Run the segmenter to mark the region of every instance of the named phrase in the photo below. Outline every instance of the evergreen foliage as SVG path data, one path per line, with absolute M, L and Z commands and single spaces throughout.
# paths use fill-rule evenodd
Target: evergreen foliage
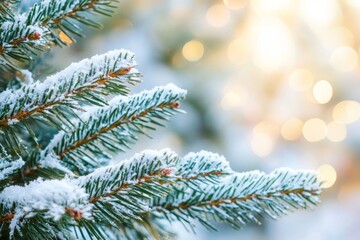
M 237 229 L 249 222 L 259 222 L 264 217 L 275 218 L 295 209 L 307 209 L 318 204 L 321 185 L 315 172 L 307 171 L 295 171 L 288 169 L 278 169 L 269 174 L 257 171 L 238 173 L 234 172 L 222 156 L 204 151 L 180 157 L 168 149 L 158 151 L 146 150 L 127 160 L 119 160 L 109 164 L 113 153 L 126 150 L 136 141 L 139 135 L 146 135 L 181 110 L 178 103 L 186 97 L 186 91 L 172 84 L 131 95 L 129 86 L 139 83 L 141 75 L 137 69 L 134 54 L 126 50 L 116 50 L 75 63 L 42 81 L 32 79 L 31 69 L 35 59 L 52 46 L 66 46 L 65 38 L 75 41 L 74 36 L 82 37 L 81 25 L 97 28 L 101 26 L 92 18 L 93 13 L 109 15 L 117 1 L 103 0 L 45 0 L 37 2 L 26 13 L 18 9 L 19 0 L 1 0 L 0 5 L 0 90 L 0 142 L 0 239 L 161 239 L 174 237 L 166 222 L 179 221 L 187 227 L 194 228 L 193 220 L 197 220 L 206 227 L 213 230 L 212 222 L 224 222 Z

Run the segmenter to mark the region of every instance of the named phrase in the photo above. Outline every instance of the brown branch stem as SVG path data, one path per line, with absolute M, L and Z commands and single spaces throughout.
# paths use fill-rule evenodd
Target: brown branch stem
M 169 211 L 171 211 L 177 209 L 187 209 L 191 207 L 192 206 L 202 207 L 209 206 L 219 207 L 221 205 L 230 204 L 239 202 L 243 202 L 256 199 L 260 200 L 264 198 L 270 198 L 274 196 L 276 194 L 288 195 L 293 194 L 298 194 L 302 195 L 305 193 L 309 193 L 313 195 L 317 193 L 317 190 L 295 189 L 293 190 L 283 190 L 278 192 L 268 193 L 264 195 L 258 194 L 247 195 L 243 197 L 239 198 L 222 198 L 218 200 L 212 201 L 206 201 L 198 203 L 199 204 L 192 205 L 188 203 L 182 203 L 176 206 L 169 204 L 166 205 L 162 207 L 163 208 Z M 161 208 L 159 208 L 158 207 L 157 211 L 162 212 Z
M 86 90 L 95 88 L 100 85 L 105 85 L 108 79 L 116 77 L 122 75 L 126 75 L 131 70 L 131 66 L 127 68 L 123 68 L 118 71 L 114 72 L 110 72 L 109 74 L 94 82 L 94 84 L 84 87 L 86 88 L 77 89 L 74 90 L 64 94 L 64 98 L 66 98 L 84 92 Z M 22 111 L 13 116 L 4 119 L 0 121 L 0 126 L 7 126 L 9 122 L 10 121 L 14 119 L 20 120 L 27 117 L 37 113 L 43 112 L 43 111 L 61 103 L 60 101 L 54 101 L 52 102 L 48 102 L 50 103 L 40 105 L 29 111 L 25 110 Z M 28 107 L 31 108 L 35 106 L 33 106 Z
M 130 123 L 140 118 L 145 116 L 155 109 L 158 108 L 162 109 L 163 108 L 170 106 L 170 107 L 174 107 L 174 103 L 164 103 L 155 108 L 150 108 L 137 115 L 135 115 L 129 118 L 125 119 L 121 119 L 108 126 L 103 128 L 98 131 L 98 133 L 94 133 L 90 135 L 84 139 L 82 139 L 74 143 L 70 146 L 60 152 L 55 153 L 60 157 L 61 160 L 66 154 L 67 154 L 71 151 L 77 148 L 94 140 L 100 136 L 104 133 L 105 133 L 112 130 L 122 124 L 125 124 Z

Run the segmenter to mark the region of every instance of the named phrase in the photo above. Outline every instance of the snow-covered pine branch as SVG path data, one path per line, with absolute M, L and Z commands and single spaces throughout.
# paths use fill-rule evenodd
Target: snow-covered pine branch
M 93 217 L 98 220 L 106 219 L 105 222 L 114 223 L 122 223 L 141 219 L 141 216 L 150 211 L 146 200 L 150 200 L 154 197 L 165 197 L 170 189 L 162 185 L 172 180 L 168 177 L 176 168 L 180 161 L 179 157 L 175 153 L 168 149 L 159 151 L 154 151 L 148 150 L 138 154 L 128 160 L 123 161 L 115 165 L 99 168 L 90 174 L 79 178 L 74 181 L 81 187 L 85 188 L 90 197 L 88 201 L 94 204 Z
M 20 157 L 15 160 L 7 153 L 4 147 L 0 144 L 0 189 L 1 189 L 5 186 L 1 183 L 14 173 L 20 170 L 21 168 L 25 163 L 21 157 Z
M 4 189 L 0 194 L 0 208 L 1 214 L 0 223 L 3 224 L 10 221 L 9 225 L 10 231 L 10 238 L 20 239 L 25 238 L 31 234 L 44 234 L 49 239 L 53 239 L 59 233 L 54 230 L 65 231 L 75 220 L 82 219 L 90 219 L 92 206 L 88 201 L 88 195 L 83 188 L 76 185 L 65 179 L 66 180 L 53 180 L 41 181 L 43 180 L 34 181 L 25 186 L 10 186 Z M 63 222 L 56 228 L 52 227 L 61 220 Z M 34 227 L 33 224 L 40 224 Z
M 212 183 L 204 182 L 202 186 L 198 188 L 189 188 L 185 185 L 181 188 L 177 188 L 174 192 L 168 195 L 166 199 L 162 198 L 156 199 L 153 203 L 153 212 L 155 216 L 169 220 L 176 221 L 181 220 L 182 223 L 192 226 L 191 219 L 198 219 L 202 224 L 210 229 L 214 229 L 209 220 L 225 222 L 236 228 L 240 228 L 248 222 L 253 222 L 260 223 L 258 217 L 269 217 L 274 219 L 278 216 L 286 214 L 290 211 L 296 209 L 306 209 L 319 203 L 319 195 L 322 189 L 321 184 L 315 172 L 309 171 L 295 171 L 288 169 L 278 169 L 267 175 L 263 172 L 255 171 L 240 173 L 236 173 L 228 177 L 223 179 L 221 183 Z
M 196 153 L 191 153 L 182 158 L 178 157 L 175 153 L 168 149 L 164 149 L 159 151 L 147 150 L 135 155 L 133 158 L 110 166 L 99 168 L 92 173 L 74 180 L 78 185 L 85 188 L 90 197 L 89 202 L 94 203 L 93 212 L 93 217 L 98 221 L 106 219 L 109 227 L 114 227 L 113 232 L 120 225 L 125 227 L 130 233 L 143 235 L 145 236 L 151 234 L 142 228 L 147 224 L 152 225 L 151 222 L 157 223 L 155 219 L 148 222 L 151 217 L 149 205 L 153 198 L 163 198 L 172 193 L 174 189 L 188 182 L 193 182 L 198 179 L 198 184 L 201 182 L 215 182 L 219 183 L 222 177 L 233 173 L 229 166 L 228 162 L 221 156 L 211 153 L 203 151 Z M 188 184 L 192 189 L 197 187 L 193 184 Z M 126 232 L 122 232 L 121 236 L 126 237 Z M 116 226 L 110 223 L 118 223 Z M 131 225 L 132 230 L 128 229 Z
M 120 96 L 116 97 L 109 102 L 109 106 L 89 109 L 82 117 L 82 121 L 78 121 L 75 127 L 70 131 L 65 132 L 61 131 L 57 134 L 43 152 L 41 162 L 44 166 L 50 161 L 57 161 L 58 158 L 61 163 L 78 173 L 86 173 L 97 167 L 104 164 L 100 159 L 105 160 L 109 158 L 104 151 L 103 147 L 111 151 L 123 151 L 123 148 L 128 146 L 131 141 L 136 140 L 136 133 L 146 134 L 146 129 L 154 129 L 154 126 L 161 125 L 161 121 L 166 120 L 178 110 L 179 101 L 185 98 L 186 91 L 177 87 L 172 84 L 162 87 L 157 87 L 152 90 L 142 92 L 128 97 Z
M 6 60 L 6 64 L 12 65 L 13 61 L 9 59 L 9 57 L 18 61 L 25 60 L 31 60 L 31 55 L 36 54 L 37 51 L 49 48 L 51 44 L 63 45 L 67 44 L 61 36 L 60 32 L 75 42 L 72 36 L 78 36 L 82 37 L 81 30 L 78 26 L 78 24 L 100 29 L 101 25 L 95 21 L 88 18 L 84 12 L 91 12 L 109 16 L 112 12 L 113 4 L 116 0 L 51 0 L 45 0 L 34 4 L 27 13 L 14 13 L 12 17 L 2 22 L 0 28 L 0 53 Z
M 26 122 L 27 119 L 39 117 L 59 126 L 60 123 L 71 124 L 70 116 L 77 116 L 72 109 L 78 109 L 80 104 L 85 104 L 106 105 L 107 101 L 101 96 L 112 94 L 119 94 L 126 95 L 129 90 L 126 85 L 139 83 L 140 73 L 133 67 L 137 64 L 134 59 L 134 54 L 126 50 L 114 50 L 104 54 L 94 56 L 89 59 L 85 59 L 77 63 L 72 64 L 64 70 L 46 78 L 44 82 L 36 82 L 29 85 L 25 85 L 17 90 L 8 90 L 0 93 L 0 128 L 11 127 L 19 122 Z M 7 145 L 11 146 L 11 142 Z

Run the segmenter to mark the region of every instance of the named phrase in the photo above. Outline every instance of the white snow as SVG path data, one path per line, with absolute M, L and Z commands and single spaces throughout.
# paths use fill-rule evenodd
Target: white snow
M 134 54 L 129 51 L 121 49 L 122 50 L 113 50 L 101 55 L 96 55 L 89 59 L 85 59 L 77 63 L 73 63 L 66 69 L 46 78 L 44 82 L 36 82 L 32 84 L 24 86 L 17 90 L 9 90 L 5 91 L 0 94 L 0 113 L 6 112 L 5 117 L 10 117 L 15 115 L 20 111 L 30 111 L 37 108 L 40 105 L 62 100 L 71 97 L 71 92 L 76 90 L 78 88 L 94 84 L 95 81 L 103 77 L 104 73 L 101 72 L 105 66 L 109 66 L 110 70 L 114 67 L 115 70 L 131 67 L 133 67 L 137 64 L 133 58 Z M 22 107 L 18 108 L 20 102 Z
M 13 173 L 17 170 L 21 168 L 25 163 L 21 157 L 19 159 L 12 161 L 8 161 L 8 159 L 2 158 L 0 160 L 0 181 L 6 179 L 8 175 L 12 174 Z
M 203 151 L 197 152 L 191 152 L 184 156 L 181 164 L 179 168 L 179 173 L 187 177 L 193 177 L 198 175 L 202 173 L 209 173 L 217 171 L 223 172 L 221 173 L 225 174 L 229 174 L 233 173 L 230 167 L 229 163 L 224 157 L 217 154 L 202 150 Z
M 136 184 L 139 178 L 145 177 L 163 169 L 168 169 L 173 170 L 177 166 L 179 159 L 173 151 L 169 149 L 164 149 L 159 151 L 153 150 L 146 150 L 140 153 L 135 154 L 132 158 L 122 161 L 119 163 L 104 167 L 100 167 L 90 174 L 78 178 L 74 180 L 74 183 L 82 187 L 83 187 L 87 184 L 96 182 L 98 184 L 106 181 L 108 186 L 105 191 L 112 191 L 112 187 L 117 187 L 125 183 L 129 183 Z
M 21 121 L 17 120 L 19 119 L 13 118 L 11 119 L 9 119 L 7 123 L 8 123 L 9 126 L 11 126 Z
M 46 158 L 47 155 L 52 153 L 54 150 L 62 148 L 65 146 L 69 146 L 79 139 L 83 139 L 92 134 L 91 130 L 97 132 L 103 128 L 109 126 L 115 122 L 127 117 L 141 114 L 143 112 L 147 109 L 155 108 L 164 103 L 168 103 L 181 100 L 185 97 L 186 91 L 172 84 L 167 84 L 169 85 L 157 87 L 151 90 L 147 90 L 127 97 L 123 96 L 117 96 L 110 100 L 108 106 L 104 107 L 95 107 L 85 108 L 88 112 L 83 113 L 80 117 L 82 118 L 83 122 L 82 122 L 78 121 L 74 122 L 76 129 L 68 132 L 61 131 L 56 135 L 53 138 L 46 148 L 42 152 L 42 158 Z M 125 130 L 121 133 L 125 136 L 130 136 L 131 132 Z M 83 131 L 84 127 L 84 121 L 88 130 Z
M 0 203 L 8 212 L 3 211 L 3 214 L 16 213 L 10 225 L 12 234 L 19 223 L 20 218 L 32 216 L 41 212 L 45 218 L 50 218 L 56 221 L 60 219 L 66 212 L 67 208 L 81 212 L 84 219 L 91 219 L 91 213 L 92 205 L 88 203 L 88 199 L 89 195 L 82 188 L 71 183 L 71 181 L 67 179 L 61 180 L 46 180 L 48 181 L 38 180 L 34 181 L 25 186 L 10 186 L 4 189 L 0 194 Z

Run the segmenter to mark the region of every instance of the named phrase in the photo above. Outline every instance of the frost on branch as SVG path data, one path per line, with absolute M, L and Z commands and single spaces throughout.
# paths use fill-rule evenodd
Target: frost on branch
M 0 2 L 0 55 L 4 56 L 2 65 L 8 65 L 15 69 L 18 68 L 16 62 L 33 61 L 32 57 L 42 51 L 49 48 L 53 45 L 66 45 L 66 43 L 61 37 L 61 32 L 74 43 L 75 39 L 71 36 L 76 36 L 83 37 L 81 28 L 79 28 L 79 24 L 96 28 L 100 28 L 101 24 L 91 19 L 86 12 L 90 12 L 105 15 L 111 15 L 114 1 L 104 0 L 76 0 L 72 1 L 64 0 L 48 0 L 37 2 L 30 8 L 28 12 L 22 13 L 19 7 L 15 7 L 11 6 L 11 2 L 17 1 L 8 1 L 4 4 Z
M 153 211 L 156 216 L 170 220 L 181 220 L 184 224 L 188 224 L 193 228 L 190 219 L 197 219 L 204 225 L 211 229 L 215 229 L 207 220 L 221 221 L 229 224 L 235 228 L 240 228 L 248 222 L 255 222 L 260 223 L 258 217 L 267 217 L 274 218 L 286 214 L 290 211 L 296 209 L 306 209 L 319 203 L 318 195 L 321 193 L 321 185 L 315 172 L 307 171 L 295 171 L 288 169 L 278 169 L 268 175 L 262 172 L 256 171 L 241 173 L 236 173 L 222 179 L 220 183 L 212 183 L 204 182 L 201 187 L 195 188 L 189 188 L 185 186 L 177 189 L 172 193 L 168 195 L 166 199 L 159 198 L 153 202 Z
M 0 144 L 0 182 L 6 179 L 12 174 L 20 169 L 25 163 L 21 157 L 20 156 L 17 160 L 13 160 L 13 158 L 9 155 L 7 153 L 4 147 Z
M 54 107 L 62 104 L 74 107 L 80 102 L 90 103 L 100 105 L 106 104 L 105 100 L 101 98 L 101 95 L 107 95 L 110 93 L 126 93 L 126 84 L 134 84 L 138 82 L 138 74 L 137 70 L 132 68 L 137 64 L 134 60 L 134 54 L 125 50 L 114 50 L 102 55 L 97 55 L 89 59 L 85 59 L 77 63 L 72 64 L 64 70 L 46 78 L 44 82 L 36 82 L 30 85 L 26 85 L 17 90 L 9 90 L 5 91 L 0 94 L 0 126 L 7 125 L 11 119 L 21 120 L 34 114 L 43 113 L 51 115 Z
M 123 150 L 124 145 L 126 147 L 133 141 L 137 139 L 135 133 L 146 134 L 146 129 L 154 129 L 153 126 L 162 125 L 161 121 L 166 120 L 177 111 L 178 101 L 182 100 L 186 95 L 186 91 L 177 87 L 173 83 L 166 86 L 155 88 L 149 91 L 144 91 L 128 97 L 120 96 L 116 97 L 110 101 L 108 107 L 94 108 L 82 115 L 82 121 L 77 122 L 73 130 L 65 132 L 61 131 L 56 135 L 47 147 L 42 154 L 44 160 L 50 154 L 56 155 L 60 161 L 73 170 L 79 172 L 87 172 L 96 167 L 103 164 L 99 159 L 106 161 L 107 156 L 102 147 L 114 152 Z
M 10 234 L 13 235 L 15 230 L 21 235 L 21 229 L 24 224 L 28 224 L 26 219 L 32 218 L 38 215 L 42 218 L 58 221 L 66 215 L 67 215 L 73 219 L 89 219 L 91 216 L 91 210 L 92 206 L 88 202 L 88 194 L 81 188 L 73 184 L 70 181 L 66 180 L 53 180 L 41 181 L 43 180 L 34 181 L 24 187 L 20 186 L 11 186 L 4 189 L 0 194 L 0 207 L 2 215 L 1 222 L 11 220 L 10 227 Z

